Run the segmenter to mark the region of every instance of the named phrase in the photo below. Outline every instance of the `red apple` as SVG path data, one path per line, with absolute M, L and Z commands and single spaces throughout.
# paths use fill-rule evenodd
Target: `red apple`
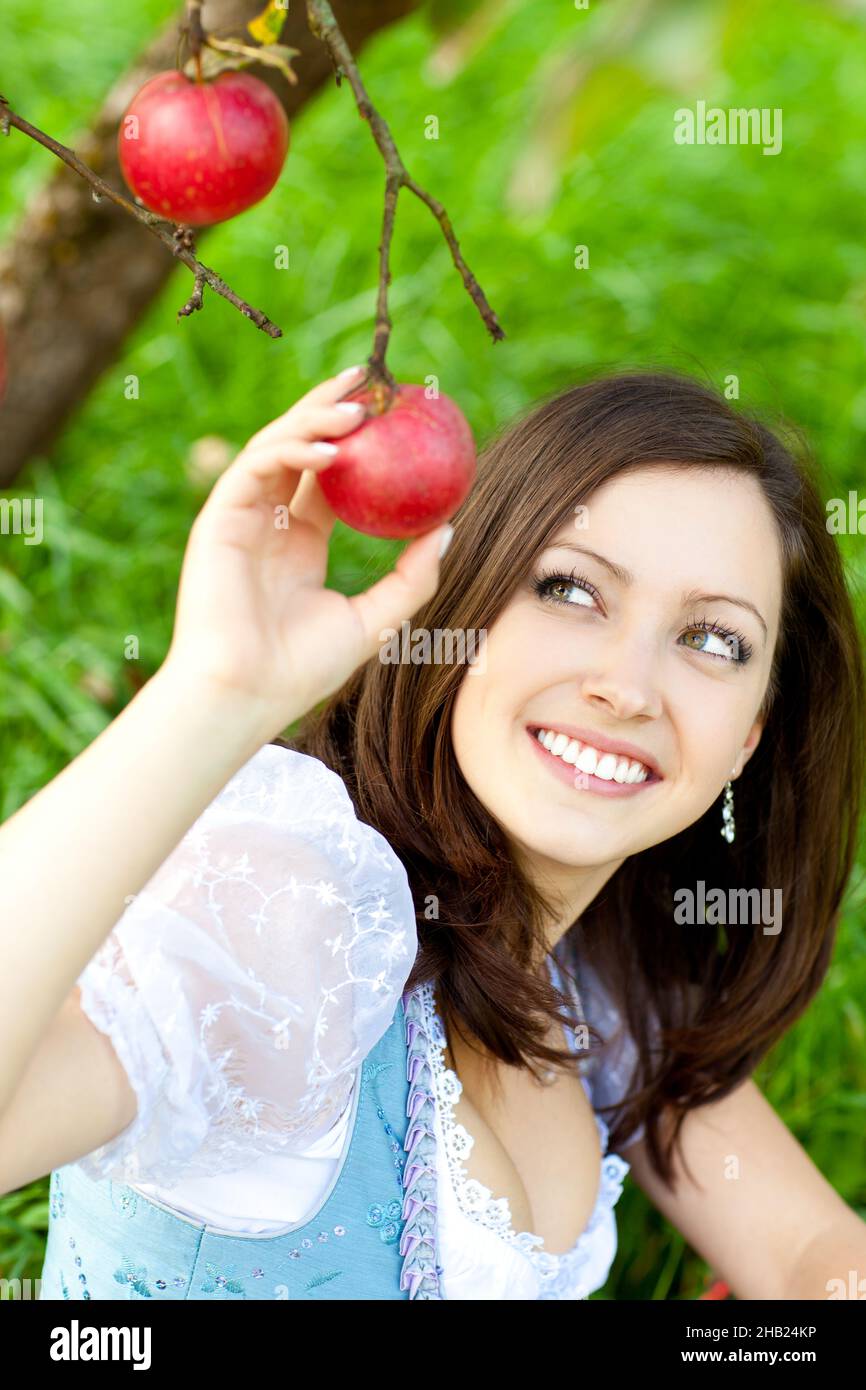
M 414 537 L 435 527 L 452 516 L 469 493 L 475 474 L 475 447 L 470 427 L 456 404 L 444 394 L 429 399 L 422 385 L 398 385 L 386 411 L 370 416 L 349 435 L 331 441 L 339 446 L 333 462 L 317 475 L 322 492 L 336 515 L 356 530 L 373 536 L 395 539 Z M 373 398 L 369 388 L 363 388 L 346 398 L 369 403 Z
M 155 75 L 140 89 L 125 112 L 118 131 L 118 152 L 122 172 L 131 190 L 149 210 L 176 222 L 196 226 L 209 225 L 235 216 L 263 199 L 275 184 L 283 165 L 289 143 L 289 124 L 284 109 L 271 89 L 257 77 L 243 72 L 222 72 L 213 80 L 198 82 L 172 69 Z

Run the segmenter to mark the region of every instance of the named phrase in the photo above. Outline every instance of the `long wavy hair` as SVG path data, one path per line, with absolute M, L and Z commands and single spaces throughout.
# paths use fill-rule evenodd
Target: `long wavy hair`
M 863 654 L 840 554 L 828 528 L 811 457 L 802 444 L 789 448 L 760 420 L 738 412 L 710 387 L 666 370 L 608 374 L 545 398 L 497 434 L 480 455 L 476 485 L 456 516 L 436 595 L 414 616 L 413 627 L 489 630 L 552 536 L 601 485 L 626 471 L 659 465 L 740 470 L 758 481 L 772 511 L 782 546 L 783 596 L 780 631 L 761 711 L 767 720 L 760 743 L 737 781 L 736 838 L 730 846 L 721 837 L 720 801 L 679 833 L 626 859 L 567 934 L 580 930 L 580 947 L 616 1003 L 638 1050 L 638 1065 L 610 1127 L 613 1150 L 642 1123 L 652 1166 L 669 1185 L 682 1121 L 689 1109 L 722 1098 L 741 1082 L 808 1006 L 828 969 L 845 889 L 855 858 L 866 758 Z M 419 949 L 406 989 L 432 979 L 448 1025 L 466 1030 L 481 1053 L 515 1066 L 574 1064 L 572 1053 L 544 1042 L 552 1023 L 581 1023 L 570 1000 L 530 965 L 545 953 L 545 920 L 552 906 L 519 869 L 504 831 L 462 779 L 450 736 L 452 708 L 466 668 L 457 664 L 385 664 L 374 655 L 282 744 L 316 757 L 342 777 L 359 817 L 384 834 L 407 870 L 416 908 Z M 776 936 L 744 924 L 703 931 L 674 924 L 673 893 L 696 878 L 724 889 L 781 888 L 786 921 Z

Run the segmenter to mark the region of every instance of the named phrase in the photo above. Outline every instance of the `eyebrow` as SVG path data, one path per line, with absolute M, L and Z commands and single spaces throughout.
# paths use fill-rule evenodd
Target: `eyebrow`
M 747 610 L 755 616 L 763 629 L 765 640 L 768 635 L 767 625 L 759 610 L 748 600 L 744 598 L 725 594 L 708 594 L 694 589 L 682 595 L 683 606 L 689 606 L 696 603 L 726 602 Z M 595 560 L 608 570 L 617 581 L 624 586 L 630 586 L 634 581 L 634 575 L 628 570 L 595 551 L 568 541 L 551 544 L 547 549 L 564 549 L 573 551 Z

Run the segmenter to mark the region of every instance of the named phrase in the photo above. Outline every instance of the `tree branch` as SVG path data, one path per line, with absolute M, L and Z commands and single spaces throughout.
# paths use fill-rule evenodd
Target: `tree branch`
M 336 74 L 346 76 L 352 89 L 360 115 L 367 122 L 386 167 L 384 208 L 381 241 L 379 247 L 379 280 L 373 353 L 369 359 L 369 374 L 375 382 L 384 383 L 387 395 L 396 382 L 384 364 L 392 326 L 387 309 L 387 291 L 390 280 L 390 249 L 399 191 L 404 186 L 426 205 L 439 224 L 466 289 L 476 306 L 494 341 L 502 340 L 505 335 L 477 280 L 465 262 L 445 208 L 411 178 L 400 156 L 388 126 L 370 100 L 351 52 L 338 25 L 329 0 L 307 0 L 307 17 L 310 30 L 328 49 Z
M 279 339 L 283 331 L 261 311 L 252 307 L 237 295 L 222 278 L 196 258 L 192 228 L 175 225 L 140 207 L 108 184 L 72 151 L 16 114 L 5 98 L 0 95 L 0 133 L 8 135 L 10 127 L 16 128 L 52 152 L 91 185 L 94 201 L 101 201 L 104 196 L 138 221 L 166 245 L 175 257 L 190 269 L 194 276 L 195 286 L 192 296 L 178 313 L 178 317 L 187 315 L 202 307 L 203 285 L 207 284 L 270 337 Z

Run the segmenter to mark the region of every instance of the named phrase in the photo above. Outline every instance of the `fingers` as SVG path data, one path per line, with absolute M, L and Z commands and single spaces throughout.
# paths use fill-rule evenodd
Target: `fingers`
M 245 447 L 244 453 L 281 443 L 287 440 L 315 441 L 341 437 L 357 427 L 366 417 L 365 407 L 360 402 L 337 402 L 308 407 L 296 413 L 295 408 L 277 419 L 253 436 Z
M 292 432 L 296 437 L 308 440 L 326 440 L 332 437 L 341 437 L 357 427 L 366 417 L 366 408 L 361 402 L 349 401 L 341 401 L 336 403 L 307 408 L 291 421 Z
M 366 417 L 363 407 L 351 402 L 341 402 L 339 398 L 363 380 L 367 368 L 359 367 L 350 369 L 315 386 L 286 411 L 255 434 L 246 445 L 247 449 L 263 444 L 268 444 L 290 437 L 309 439 L 339 437 L 358 425 Z
M 365 417 L 364 406 L 338 400 L 340 396 L 364 378 L 366 367 L 350 369 L 317 385 L 287 411 L 255 434 L 221 477 L 212 494 L 233 505 L 251 506 L 261 499 L 261 487 L 279 488 L 282 500 L 287 503 L 291 500 L 303 470 L 320 471 L 333 461 L 337 446 L 330 441 L 340 438 L 355 429 Z M 318 508 L 318 524 L 325 520 Z
M 353 389 L 364 379 L 368 369 L 365 364 L 359 364 L 348 368 L 316 385 L 296 402 L 293 408 L 303 408 L 336 402 L 344 393 Z
M 267 481 L 284 473 L 287 468 L 299 473 L 306 469 L 318 471 L 328 466 L 333 460 L 336 449 L 326 442 L 288 437 L 282 440 L 246 447 L 236 461 L 249 474 L 261 481 Z
M 368 650 L 372 652 L 378 646 L 382 629 L 396 628 L 418 610 L 435 592 L 439 584 L 440 549 L 451 534 L 451 528 L 445 524 L 412 541 L 400 555 L 393 570 L 363 593 L 351 597 L 349 601 L 362 625 Z
M 291 517 L 302 523 L 310 525 L 326 540 L 330 537 L 337 517 L 329 505 L 312 472 L 304 472 L 292 499 L 289 510 Z
M 319 449 L 316 443 L 287 439 L 281 443 L 259 446 L 253 450 L 244 449 L 219 478 L 213 488 L 206 507 L 218 504 L 244 508 L 253 507 L 270 498 L 277 497 L 286 505 L 291 502 L 302 474 L 306 470 L 319 471 L 333 461 L 333 454 Z

